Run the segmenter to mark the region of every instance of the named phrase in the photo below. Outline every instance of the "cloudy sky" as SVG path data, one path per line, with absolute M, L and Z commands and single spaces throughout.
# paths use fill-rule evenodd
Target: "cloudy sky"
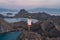
M 0 7 L 7 8 L 34 8 L 38 7 L 43 8 L 60 8 L 60 0 L 0 0 Z

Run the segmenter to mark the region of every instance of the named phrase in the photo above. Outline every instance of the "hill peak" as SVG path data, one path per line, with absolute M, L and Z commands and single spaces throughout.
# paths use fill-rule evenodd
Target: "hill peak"
M 24 9 L 22 9 L 18 12 L 21 13 L 27 13 L 29 12 Z

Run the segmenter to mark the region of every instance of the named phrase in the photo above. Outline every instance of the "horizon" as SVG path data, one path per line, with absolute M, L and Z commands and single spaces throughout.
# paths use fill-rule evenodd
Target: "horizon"
M 32 12 L 36 7 L 38 10 L 34 11 L 37 12 L 37 11 L 40 12 L 42 10 L 39 11 L 39 7 L 40 8 L 44 8 L 55 9 L 60 9 L 60 0 L 0 0 L 0 8 L 11 9 L 18 10 L 18 11 L 22 9 L 24 9 L 28 10 L 28 11 L 32 9 Z M 51 13 L 52 9 L 49 13 L 49 11 L 47 11 L 49 15 L 50 14 L 60 15 L 60 14 L 59 10 L 58 12 L 56 11 L 52 11 L 55 13 Z M 47 10 L 43 11 L 44 12 Z
M 44 12 L 50 15 L 60 16 L 60 10 L 59 12 L 60 9 L 53 9 L 49 8 L 51 9 L 47 8 L 40 8 L 42 9 L 36 8 L 37 9 L 32 8 L 34 9 L 24 9 L 30 13 L 35 13 Z M 13 12 L 9 11 L 7 11 L 11 9 L 0 8 L 3 10 L 7 10 L 6 12 L 4 11 L 0 12 L 0 14 L 1 14 L 5 16 L 7 16 L 7 13 L 12 13 L 13 15 L 11 16 L 13 16 L 18 13 L 21 9 L 18 9 L 20 10 Z M 13 10 L 12 9 L 12 11 L 13 11 Z M 49 10 L 50 10 L 50 11 L 49 12 Z

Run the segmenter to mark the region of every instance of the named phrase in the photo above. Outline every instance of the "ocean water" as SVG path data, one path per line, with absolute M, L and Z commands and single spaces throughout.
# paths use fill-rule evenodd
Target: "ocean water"
M 5 16 L 15 16 L 15 14 L 19 13 L 17 12 L 0 12 L 0 14 L 4 15 Z M 7 13 L 12 13 L 12 15 L 7 15 Z
M 31 12 L 45 12 L 51 15 L 60 15 L 60 8 L 35 8 L 28 11 Z
M 3 19 L 9 23 L 11 23 L 23 21 L 27 21 L 27 18 L 5 18 Z M 33 23 L 35 23 L 39 21 L 36 19 L 31 19 Z
M 11 32 L 0 34 L 0 40 L 16 40 L 21 33 L 22 32 L 17 31 L 15 32 Z

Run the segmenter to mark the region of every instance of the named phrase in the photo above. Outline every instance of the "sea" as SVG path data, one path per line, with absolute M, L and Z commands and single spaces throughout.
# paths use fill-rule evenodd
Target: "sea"
M 17 40 L 19 36 L 21 33 L 22 32 L 16 31 L 14 32 L 10 32 L 4 33 L 0 33 L 0 40 Z
M 14 15 L 19 13 L 17 12 L 0 12 L 0 14 L 2 14 L 4 16 L 16 16 Z M 12 13 L 12 15 L 7 15 L 7 13 Z
M 55 8 L 57 9 L 49 8 L 34 8 L 36 9 L 31 9 L 25 10 L 32 13 L 44 12 L 48 14 L 58 16 L 56 15 L 60 16 L 60 7 L 59 9 Z M 5 16 L 15 16 L 16 13 L 17 15 L 19 11 L 13 12 L 3 12 L 5 11 L 1 12 L 0 13 L 1 14 Z M 7 13 L 12 13 L 12 15 L 7 15 Z
M 4 18 L 5 21 L 9 23 L 19 22 L 23 21 L 27 22 L 27 18 Z M 36 19 L 31 19 L 32 23 L 35 23 L 39 21 Z

